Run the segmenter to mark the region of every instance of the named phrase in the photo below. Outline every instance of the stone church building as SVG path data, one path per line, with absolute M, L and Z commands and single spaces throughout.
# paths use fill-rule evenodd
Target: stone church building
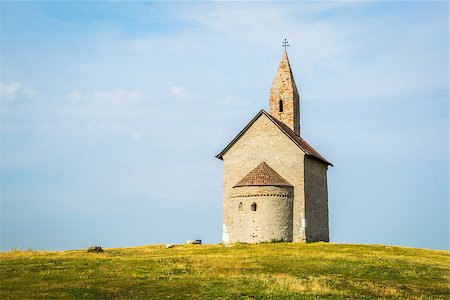
M 262 109 L 216 157 L 224 161 L 223 186 L 223 242 L 244 242 L 253 243 L 277 240 L 300 242 L 329 241 L 327 173 L 327 168 L 332 165 L 300 136 L 300 99 L 286 51 L 284 51 L 270 91 L 270 113 Z

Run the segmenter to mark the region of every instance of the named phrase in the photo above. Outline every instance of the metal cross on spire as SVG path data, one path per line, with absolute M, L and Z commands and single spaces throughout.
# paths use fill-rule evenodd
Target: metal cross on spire
M 288 43 L 287 39 L 284 39 L 283 44 L 282 42 L 282 47 L 284 47 L 285 52 L 288 45 L 289 47 L 289 41 Z

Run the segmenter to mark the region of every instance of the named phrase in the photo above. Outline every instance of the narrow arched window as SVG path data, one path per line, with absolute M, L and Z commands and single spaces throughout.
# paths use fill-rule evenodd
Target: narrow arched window
M 238 206 L 238 210 L 241 211 L 243 210 L 243 205 L 241 201 Z
M 252 211 L 256 211 L 257 209 L 257 205 L 254 201 L 251 205 L 251 209 Z
M 279 112 L 283 112 L 283 100 L 279 100 Z

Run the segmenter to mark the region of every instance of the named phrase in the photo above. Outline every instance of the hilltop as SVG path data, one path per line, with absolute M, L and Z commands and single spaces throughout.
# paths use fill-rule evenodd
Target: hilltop
M 90 299 L 125 298 L 183 299 L 187 298 L 224 299 L 249 298 L 333 298 L 437 298 L 448 299 L 450 288 L 450 252 L 378 245 L 356 245 L 321 243 L 302 244 L 298 243 L 270 243 L 266 244 L 238 244 L 228 247 L 221 245 L 181 245 L 167 250 L 163 245 L 107 249 L 102 253 L 88 253 L 84 250 L 55 252 L 45 251 L 15 251 L 0 253 L 1 273 L 0 299 L 52 298 L 86 298 Z

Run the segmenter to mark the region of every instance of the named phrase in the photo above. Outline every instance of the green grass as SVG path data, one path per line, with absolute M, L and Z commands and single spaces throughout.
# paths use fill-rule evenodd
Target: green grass
M 450 252 L 377 245 L 354 245 L 319 243 L 268 243 L 264 244 L 237 244 L 231 247 L 220 245 L 182 245 L 168 250 L 162 245 L 157 245 L 129 248 L 105 249 L 105 253 L 88 253 L 84 250 L 56 252 L 32 251 L 14 251 L 0 253 L 0 299 L 57 298 L 77 298 L 100 299 L 116 298 L 167 299 L 225 299 L 248 298 L 270 299 L 349 298 L 367 299 L 382 298 L 450 299 Z

